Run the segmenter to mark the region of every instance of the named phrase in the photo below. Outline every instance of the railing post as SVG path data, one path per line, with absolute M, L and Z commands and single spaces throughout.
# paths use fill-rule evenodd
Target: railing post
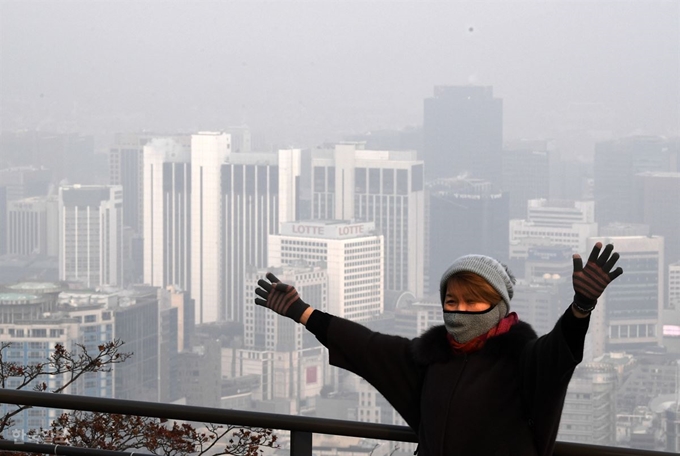
M 296 431 L 291 431 L 290 454 L 296 456 L 312 456 L 312 432 Z

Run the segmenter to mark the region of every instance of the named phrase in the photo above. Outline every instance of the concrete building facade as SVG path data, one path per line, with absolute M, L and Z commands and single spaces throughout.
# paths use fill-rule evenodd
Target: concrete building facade
M 59 188 L 59 271 L 61 280 L 82 282 L 86 287 L 95 287 L 103 285 L 123 286 L 122 197 L 122 187 L 118 186 L 77 185 L 63 186 Z
M 589 239 L 586 251 L 590 251 L 596 242 L 600 242 L 604 245 L 612 243 L 621 256 L 616 265 L 623 268 L 624 272 L 605 292 L 598 302 L 598 311 L 593 313 L 591 322 L 594 356 L 599 356 L 608 351 L 620 351 L 628 349 L 642 349 L 662 345 L 662 329 L 661 324 L 665 286 L 665 274 L 663 265 L 664 239 L 656 236 L 623 236 L 621 237 L 594 237 Z
M 414 151 L 382 151 L 362 150 L 355 144 L 340 144 L 332 150 L 312 151 L 311 220 L 338 220 L 372 222 L 385 240 L 385 290 L 390 291 L 409 291 L 420 297 L 425 290 L 426 244 L 426 217 L 423 163 Z
M 186 290 L 191 288 L 191 207 L 192 199 L 191 152 L 186 146 L 172 138 L 152 139 L 143 149 L 143 192 L 144 282 L 153 286 L 162 287 L 174 285 Z
M 12 254 L 27 255 L 36 254 L 57 257 L 59 250 L 59 227 L 58 223 L 59 205 L 57 196 L 34 197 L 9 202 L 7 209 L 7 253 Z
M 275 267 L 294 264 L 300 261 L 325 264 L 328 276 L 328 313 L 357 321 L 364 321 L 382 313 L 384 306 L 384 237 L 376 233 L 375 226 L 372 222 L 353 223 L 338 221 L 325 222 L 311 221 L 309 222 L 295 222 L 282 224 L 280 234 L 270 236 L 269 253 L 269 265 Z

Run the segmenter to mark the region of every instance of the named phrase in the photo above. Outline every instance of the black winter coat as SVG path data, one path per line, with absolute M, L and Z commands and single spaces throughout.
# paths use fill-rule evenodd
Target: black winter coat
M 550 333 L 538 338 L 530 325 L 519 321 L 509 332 L 489 339 L 481 350 L 467 355 L 456 355 L 451 351 L 444 326 L 433 327 L 420 337 L 413 340 L 374 332 L 359 324 L 315 310 L 306 326 L 329 350 L 331 364 L 351 371 L 368 381 L 384 396 L 417 434 L 419 439 L 418 456 L 499 455 L 546 456 L 552 454 L 568 384 L 575 367 L 582 360 L 583 344 L 589 319 L 579 320 L 568 309 Z

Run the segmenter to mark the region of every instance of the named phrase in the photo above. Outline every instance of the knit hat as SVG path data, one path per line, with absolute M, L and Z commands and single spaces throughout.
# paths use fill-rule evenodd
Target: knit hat
M 490 257 L 482 255 L 467 255 L 456 259 L 448 269 L 443 273 L 440 283 L 440 294 L 442 305 L 444 304 L 447 290 L 448 281 L 455 273 L 466 271 L 474 273 L 485 279 L 499 294 L 507 306 L 508 312 L 510 307 L 510 301 L 514 295 L 513 286 L 516 280 L 510 271 L 505 265 Z M 494 306 L 499 303 L 490 303 Z

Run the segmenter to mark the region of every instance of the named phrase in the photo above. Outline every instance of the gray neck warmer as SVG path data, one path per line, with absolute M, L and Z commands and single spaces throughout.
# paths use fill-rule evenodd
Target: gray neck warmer
M 508 313 L 508 307 L 504 300 L 495 306 L 480 312 L 443 311 L 443 317 L 446 329 L 458 343 L 465 343 L 487 332 L 498 324 Z

